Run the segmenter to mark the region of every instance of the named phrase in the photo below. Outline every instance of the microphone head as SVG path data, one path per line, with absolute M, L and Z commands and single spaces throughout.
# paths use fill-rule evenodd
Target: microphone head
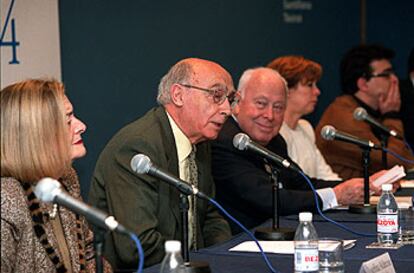
M 357 121 L 362 121 L 366 119 L 368 115 L 366 110 L 365 109 L 361 107 L 358 107 L 354 110 L 353 115 L 354 119 L 359 120 Z
M 41 179 L 37 184 L 34 189 L 35 194 L 38 199 L 44 202 L 53 202 L 53 201 L 58 193 L 60 192 L 61 188 L 61 187 L 60 183 L 56 180 L 52 178 L 48 177 Z
M 326 140 L 332 140 L 334 139 L 336 134 L 336 130 L 333 126 L 329 125 L 325 125 L 321 130 L 321 136 Z
M 249 136 L 243 133 L 239 133 L 235 135 L 233 139 L 233 143 L 234 147 L 240 150 L 244 150 L 248 147 L 247 146 L 251 141 Z
M 149 157 L 143 154 L 136 154 L 131 160 L 131 161 L 130 165 L 133 171 L 140 174 L 144 174 L 148 173 L 152 165 L 151 161 Z

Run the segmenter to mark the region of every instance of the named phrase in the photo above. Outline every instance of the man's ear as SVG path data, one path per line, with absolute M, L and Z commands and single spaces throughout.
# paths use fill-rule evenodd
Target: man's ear
M 240 105 L 239 107 L 240 102 L 239 100 L 239 102 L 235 104 L 231 111 L 231 114 L 235 115 L 237 118 L 238 113 L 239 115 L 240 109 Z
M 171 102 L 178 107 L 179 107 L 183 106 L 184 102 L 184 100 L 183 96 L 186 95 L 183 93 L 187 91 L 184 90 L 184 87 L 178 84 L 173 84 L 170 89 Z
M 368 89 L 368 85 L 367 84 L 368 80 L 366 78 L 362 77 L 360 77 L 359 79 L 358 77 L 357 84 L 358 90 L 363 91 L 367 90 Z

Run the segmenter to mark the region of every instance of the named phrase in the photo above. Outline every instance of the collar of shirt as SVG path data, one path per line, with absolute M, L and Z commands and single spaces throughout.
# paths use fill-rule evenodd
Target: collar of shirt
M 192 150 L 192 146 L 190 141 L 187 137 L 178 126 L 168 112 L 167 113 L 167 114 L 172 130 L 175 140 L 179 164 L 182 164 L 186 159 L 188 157 Z
M 238 125 L 238 121 L 237 118 L 233 113 L 231 116 L 236 122 Z
M 379 110 L 375 110 L 373 109 L 354 95 L 353 96 L 353 97 L 359 105 L 360 106 L 364 108 L 368 113 L 371 116 L 377 119 L 379 119 L 381 118 L 381 114 Z

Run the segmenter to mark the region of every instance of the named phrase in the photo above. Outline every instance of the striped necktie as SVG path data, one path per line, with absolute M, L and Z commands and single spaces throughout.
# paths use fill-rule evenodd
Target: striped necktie
M 191 239 L 191 245 L 193 249 L 197 249 L 197 228 L 196 230 L 197 222 L 197 200 L 196 196 L 192 195 L 191 197 L 190 195 L 190 214 L 192 214 L 192 220 L 190 224 L 192 228 L 190 230 L 192 234 Z M 196 148 L 194 145 L 193 148 L 187 159 L 188 160 L 189 174 L 189 180 L 190 184 L 198 188 L 198 171 L 195 158 L 196 152 Z

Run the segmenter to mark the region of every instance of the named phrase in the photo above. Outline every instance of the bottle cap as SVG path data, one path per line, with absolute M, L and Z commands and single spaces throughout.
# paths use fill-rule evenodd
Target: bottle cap
M 382 184 L 382 190 L 385 191 L 391 191 L 393 187 L 392 184 Z
M 312 221 L 312 213 L 310 212 L 303 212 L 299 213 L 299 221 L 303 222 L 306 221 L 308 221 L 306 222 Z
M 169 240 L 165 242 L 165 251 L 168 252 L 177 252 L 181 250 L 181 242 L 179 241 L 173 240 Z

